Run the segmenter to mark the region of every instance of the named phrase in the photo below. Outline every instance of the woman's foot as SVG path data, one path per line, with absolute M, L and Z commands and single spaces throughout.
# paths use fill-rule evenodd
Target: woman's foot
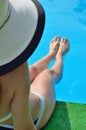
M 57 55 L 59 54 L 64 55 L 66 52 L 67 54 L 67 52 L 69 49 L 69 42 L 67 38 L 62 38 L 59 49 Z
M 54 59 L 59 49 L 60 43 L 60 37 L 58 36 L 59 37 L 55 37 L 50 43 L 49 54 L 51 54 Z

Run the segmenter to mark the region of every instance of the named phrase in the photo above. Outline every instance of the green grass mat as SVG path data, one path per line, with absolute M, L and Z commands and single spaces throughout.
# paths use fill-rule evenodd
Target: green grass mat
M 55 110 L 52 116 L 47 124 L 42 130 L 86 130 L 86 104 L 82 104 L 70 103 L 60 102 L 58 102 L 57 101 Z

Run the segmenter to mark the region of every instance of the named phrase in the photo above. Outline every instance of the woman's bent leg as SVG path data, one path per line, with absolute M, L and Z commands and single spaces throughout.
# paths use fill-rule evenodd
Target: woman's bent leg
M 62 60 L 64 59 L 62 59 L 65 51 L 66 53 L 69 48 L 69 44 L 66 44 L 67 40 L 64 40 L 66 41 L 62 44 L 61 44 L 58 52 L 56 56 L 56 61 L 54 65 L 51 69 L 47 69 L 42 72 L 36 77 L 31 86 L 31 90 L 29 91 L 33 91 L 36 92 L 40 94 L 44 97 L 45 101 L 45 109 L 42 120 L 40 124 L 40 127 L 39 128 L 43 127 L 46 124 L 50 117 L 54 109 L 56 100 L 55 93 L 55 85 L 56 83 L 60 78 L 62 74 L 62 68 L 63 64 Z
M 50 46 L 49 53 L 44 57 L 35 63 L 31 66 L 29 66 L 30 75 L 31 82 L 32 84 L 32 82 L 36 77 L 36 76 L 42 72 L 43 70 L 47 69 L 48 66 L 50 62 L 53 58 L 55 58 L 56 55 L 59 48 L 60 41 L 60 37 L 56 37 L 50 42 Z

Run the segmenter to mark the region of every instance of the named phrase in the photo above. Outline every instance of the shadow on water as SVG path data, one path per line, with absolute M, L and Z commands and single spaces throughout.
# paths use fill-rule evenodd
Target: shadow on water
M 79 17 L 79 21 L 86 26 L 86 1 L 84 0 L 78 0 L 78 3 L 75 5 L 74 10 L 78 15 Z
M 70 120 L 69 117 L 67 107 L 65 102 L 58 102 L 57 101 L 55 110 L 52 116 L 47 124 L 42 130 L 71 130 Z

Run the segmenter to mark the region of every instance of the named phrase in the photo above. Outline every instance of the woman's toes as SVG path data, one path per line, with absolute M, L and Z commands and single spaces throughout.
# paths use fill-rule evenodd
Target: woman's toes
M 57 36 L 53 38 L 50 43 L 52 44 L 53 43 L 60 43 L 60 39 L 61 40 L 59 36 Z
M 61 43 L 63 43 L 67 44 L 68 43 L 68 39 L 66 38 L 62 38 Z
M 56 42 L 59 43 L 60 43 L 60 39 L 61 40 L 59 36 L 56 37 Z
M 54 37 L 52 41 L 50 43 L 50 47 L 49 52 L 55 57 L 60 45 L 60 37 L 58 36 L 56 37 Z

